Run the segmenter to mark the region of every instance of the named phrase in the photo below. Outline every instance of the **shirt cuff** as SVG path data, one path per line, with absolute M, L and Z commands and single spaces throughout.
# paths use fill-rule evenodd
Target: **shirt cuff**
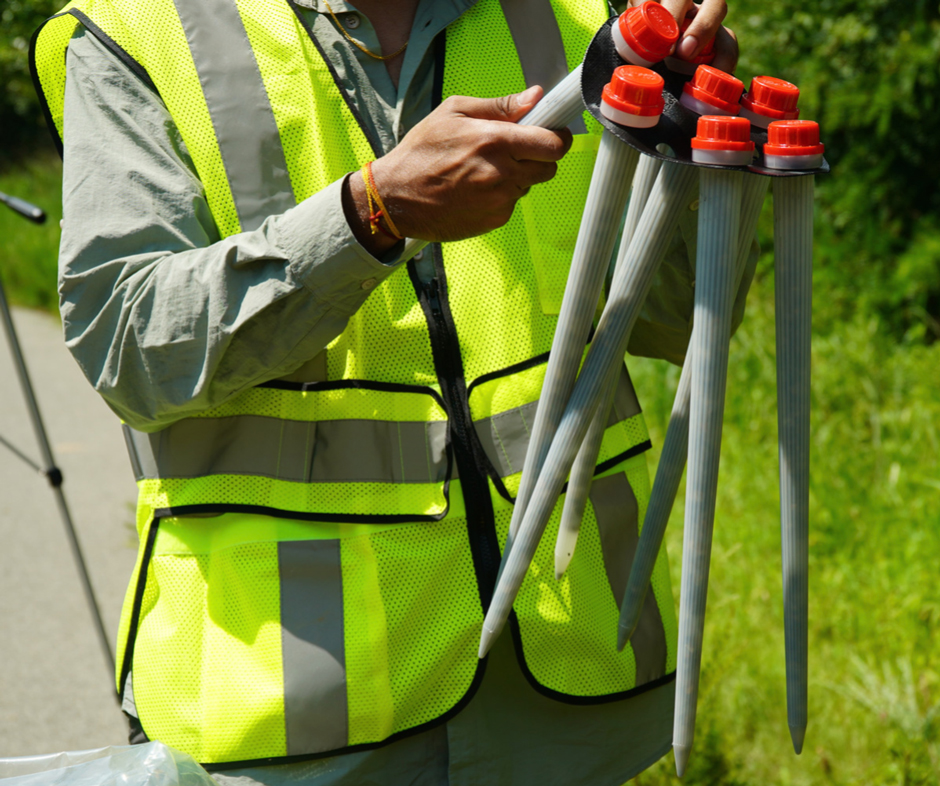
M 276 218 L 278 243 L 287 253 L 293 277 L 322 302 L 328 302 L 331 309 L 351 315 L 359 308 L 370 293 L 403 263 L 404 242 L 399 242 L 379 259 L 370 254 L 355 238 L 345 216 L 342 205 L 342 188 L 345 177 L 336 181 Z

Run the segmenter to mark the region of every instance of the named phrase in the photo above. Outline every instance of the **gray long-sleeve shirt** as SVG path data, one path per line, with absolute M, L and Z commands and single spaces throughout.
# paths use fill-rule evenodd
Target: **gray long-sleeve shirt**
M 64 217 L 60 261 L 60 301 L 67 344 L 89 380 L 123 420 L 148 432 L 222 402 L 246 388 L 296 371 L 336 337 L 373 289 L 400 266 L 395 256 L 376 260 L 354 239 L 342 211 L 340 180 L 253 231 L 220 239 L 186 146 L 164 105 L 124 64 L 91 35 L 79 32 L 68 51 L 64 141 Z M 432 109 L 433 37 L 474 3 L 470 0 L 423 0 L 418 10 L 397 90 L 383 65 L 350 45 L 318 0 L 304 0 L 310 25 L 364 120 L 367 131 L 385 152 Z M 696 213 L 689 209 L 637 327 L 631 352 L 681 362 L 690 331 Z M 380 48 L 369 19 L 339 0 L 331 5 L 341 23 L 374 52 Z M 736 317 L 744 310 L 742 292 Z M 372 90 L 351 89 L 367 83 Z

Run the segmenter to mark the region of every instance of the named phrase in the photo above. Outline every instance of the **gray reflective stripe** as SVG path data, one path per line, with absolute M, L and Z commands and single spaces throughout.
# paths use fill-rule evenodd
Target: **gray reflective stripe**
M 342 748 L 348 746 L 348 712 L 345 664 L 343 598 L 340 544 L 339 540 L 286 541 L 278 544 L 284 687 L 284 706 L 287 755 L 311 753 Z
M 274 115 L 248 37 L 241 20 L 235 0 L 174 0 L 194 61 L 218 142 L 242 231 L 256 230 L 267 216 L 281 213 L 296 204 Z
M 447 474 L 447 422 L 405 422 L 372 420 L 292 421 L 249 415 L 221 418 L 194 418 L 180 421 L 158 432 L 148 434 L 123 426 L 137 480 L 163 478 L 194 478 L 220 474 L 261 476 L 296 482 L 332 482 L 443 483 Z
M 534 422 L 538 401 L 474 422 L 478 436 L 491 463 L 501 478 L 522 471 L 529 442 L 530 430 Z M 634 416 L 641 411 L 629 375 L 624 367 L 622 373 L 608 421 L 608 427 Z
M 638 541 L 638 502 L 627 478 L 622 472 L 593 480 L 590 492 L 590 499 L 597 522 L 606 572 L 617 606 L 621 606 Z M 648 591 L 636 631 L 631 640 L 636 662 L 636 684 L 640 685 L 665 675 L 667 651 L 665 630 L 653 592 Z
M 433 422 L 364 420 L 294 421 L 251 415 L 219 418 L 194 418 L 182 420 L 156 433 L 142 433 L 124 425 L 124 433 L 136 479 L 190 479 L 214 475 L 244 475 L 269 477 L 292 482 L 315 483 L 319 482 L 442 483 L 447 479 L 447 422 Z M 537 402 L 533 402 L 475 422 L 477 433 L 488 458 L 501 478 L 522 471 Z M 609 427 L 641 412 L 629 377 L 624 369 L 608 422 Z
M 541 85 L 546 93 L 563 79 L 569 72 L 561 33 L 549 0 L 500 0 L 503 13 L 509 27 L 527 86 Z M 586 127 L 582 117 L 568 127 L 575 133 L 586 134 Z

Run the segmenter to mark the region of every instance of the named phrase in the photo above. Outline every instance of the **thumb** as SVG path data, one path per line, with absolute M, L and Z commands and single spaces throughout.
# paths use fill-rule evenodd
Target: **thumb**
M 535 85 L 520 93 L 488 99 L 470 99 L 466 105 L 460 108 L 465 115 L 479 119 L 503 121 L 515 123 L 524 117 L 541 99 L 543 92 L 542 87 Z

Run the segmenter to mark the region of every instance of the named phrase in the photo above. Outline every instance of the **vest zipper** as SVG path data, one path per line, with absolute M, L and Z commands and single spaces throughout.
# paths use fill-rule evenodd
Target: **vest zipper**
M 413 262 L 408 263 L 409 273 L 426 318 L 435 368 L 448 413 L 451 439 L 465 505 L 469 538 L 477 575 L 479 592 L 484 611 L 490 604 L 500 562 L 500 553 L 488 478 L 486 454 L 473 425 L 456 326 L 447 301 L 447 285 L 440 245 L 434 244 L 431 251 L 435 269 L 434 277 L 424 283 L 418 276 Z

